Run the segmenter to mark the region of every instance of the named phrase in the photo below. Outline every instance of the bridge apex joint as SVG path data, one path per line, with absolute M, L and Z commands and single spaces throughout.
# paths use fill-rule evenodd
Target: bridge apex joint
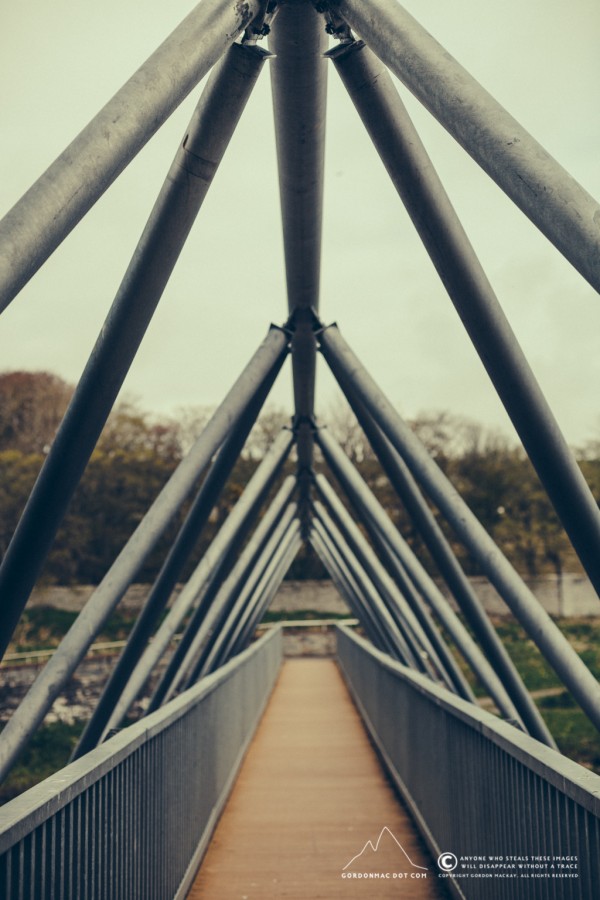
M 334 7 L 339 5 L 338 0 L 313 0 L 313 5 L 317 13 L 324 16 L 326 24 L 325 29 L 328 34 L 339 40 L 343 43 L 349 43 L 354 41 L 354 37 L 348 24 L 339 14 Z
M 260 10 L 245 31 L 242 40 L 243 46 L 254 45 L 259 40 L 269 35 L 271 30 L 271 24 L 280 6 L 280 0 L 263 0 Z M 270 56 L 274 55 L 269 53 Z

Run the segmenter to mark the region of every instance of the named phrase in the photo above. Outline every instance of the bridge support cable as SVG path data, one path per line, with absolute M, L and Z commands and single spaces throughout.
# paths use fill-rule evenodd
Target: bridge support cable
M 349 397 L 355 415 L 380 463 L 439 570 L 448 588 L 505 688 L 528 732 L 538 734 L 547 729 L 538 708 L 528 691 L 481 603 L 463 571 L 450 545 L 406 464 L 376 424 L 364 405 L 355 396 Z
M 266 531 L 261 528 L 262 534 L 254 534 L 258 541 L 250 540 L 238 558 L 227 578 L 223 581 L 207 615 L 197 632 L 177 675 L 164 698 L 166 703 L 178 688 L 184 690 L 205 674 L 212 670 L 217 650 L 221 647 L 232 611 L 236 608 L 236 603 L 245 581 L 251 574 L 252 565 L 261 566 L 260 548 Z M 297 512 L 297 503 L 290 503 L 282 509 L 272 531 L 269 542 L 270 557 L 264 562 L 268 566 L 286 540 L 292 522 Z
M 260 621 L 263 605 L 271 594 L 273 583 L 280 583 L 288 568 L 284 569 L 291 546 L 299 539 L 300 524 L 296 516 L 298 504 L 291 504 L 285 511 L 272 538 L 271 546 L 265 549 L 263 556 L 257 563 L 259 577 L 252 590 L 243 596 L 237 591 L 233 592 L 223 611 L 221 622 L 214 631 L 187 679 L 185 687 L 190 687 L 196 682 L 213 671 L 228 660 L 230 643 L 236 624 L 240 623 L 243 612 L 248 612 L 244 629 L 253 630 L 255 620 Z
M 77 666 L 98 633 L 136 576 L 144 562 L 193 489 L 199 477 L 226 438 L 232 425 L 242 413 L 267 374 L 280 358 L 287 354 L 287 337 L 281 329 L 272 328 L 222 402 L 197 440 L 151 505 L 145 515 L 65 636 L 61 643 L 0 735 L 0 780 L 5 776 Z M 289 450 L 292 438 L 290 434 L 285 444 Z
M 257 48 L 233 45 L 213 72 L 196 108 L 186 135 L 182 141 L 106 320 L 0 567 L 0 593 L 4 599 L 0 616 L 0 655 L 4 652 L 53 542 L 55 536 L 139 347 L 264 62 L 265 53 Z
M 252 605 L 251 615 L 238 641 L 237 646 L 233 647 L 229 656 L 236 655 L 244 649 L 250 642 L 254 631 L 271 604 L 297 554 L 303 543 L 300 523 L 297 519 L 291 526 L 290 538 L 282 552 L 278 563 L 273 570 L 263 587 L 259 586 L 256 596 L 253 600 Z
M 505 315 L 386 68 L 361 41 L 334 49 L 330 55 L 428 252 L 548 495 L 591 581 L 600 596 L 600 511 Z
M 146 714 L 160 706 L 174 678 L 178 672 L 197 631 L 208 612 L 221 585 L 252 528 L 255 519 L 281 470 L 293 444 L 293 435 L 287 429 L 282 431 L 269 449 L 199 565 L 184 589 L 184 602 L 193 604 L 201 593 L 200 601 L 193 611 L 168 665 L 153 693 Z M 151 671 L 150 664 L 158 661 L 153 641 L 142 658 L 127 688 L 110 718 L 108 727 L 115 727 L 127 711 Z
M 568 641 L 515 571 L 464 501 L 432 460 L 421 443 L 378 387 L 342 337 L 337 327 L 333 326 L 320 333 L 321 350 L 343 390 L 357 396 L 370 410 L 374 419 L 409 467 L 413 475 L 425 490 L 469 549 L 488 578 L 595 726 L 600 731 L 600 685 L 571 646 Z
M 328 561 L 326 567 L 329 571 L 334 570 L 338 575 L 344 588 L 343 594 L 374 646 L 383 651 L 386 649 L 386 636 L 374 612 L 370 607 L 368 597 L 351 565 L 347 563 L 343 553 L 343 544 L 338 546 L 324 524 L 315 514 L 311 523 L 311 542 L 318 545 L 321 551 L 320 556 L 324 553 Z
M 306 0 L 288 0 L 278 11 L 269 38 L 269 48 L 276 54 L 270 65 L 279 177 L 288 305 L 293 332 L 291 345 L 295 411 L 294 422 L 297 444 L 300 514 L 305 538 L 309 513 L 308 502 L 313 455 L 313 428 L 316 361 L 316 344 L 313 326 L 314 315 L 319 307 L 323 197 L 327 63 L 323 55 L 328 45 L 324 21 Z
M 372 612 L 378 626 L 378 630 L 384 643 L 393 656 L 412 668 L 432 675 L 433 669 L 427 659 L 425 650 L 421 647 L 403 619 L 392 614 L 389 607 L 389 598 L 378 586 L 376 579 L 378 572 L 357 534 L 358 530 L 348 517 L 338 515 L 338 510 L 329 508 L 328 499 L 323 496 L 327 509 L 320 500 L 313 500 L 314 513 L 318 518 L 359 585 L 368 607 Z
M 195 547 L 219 496 L 237 461 L 249 434 L 284 361 L 283 355 L 277 361 L 258 388 L 244 412 L 234 424 L 204 480 L 185 520 L 180 529 L 130 633 L 127 643 L 106 684 L 96 707 L 84 730 L 72 757 L 78 758 L 99 743 L 109 717 L 148 643 L 160 617 L 166 606 L 184 567 Z
M 505 717 L 522 724 L 519 714 L 498 676 L 448 602 L 397 529 L 373 493 L 336 442 L 324 429 L 318 433 L 317 440 L 326 460 L 338 481 L 342 486 L 382 559 L 387 564 L 394 579 L 398 578 L 405 597 L 414 599 L 413 609 L 423 627 L 428 625 L 428 615 L 419 615 L 423 599 L 449 635 L 474 674 L 490 694 Z M 440 635 L 435 643 L 437 651 L 444 650 L 445 643 Z M 434 639 L 439 633 L 435 628 L 427 633 Z M 551 734 L 547 733 L 545 742 L 552 741 Z M 543 726 L 543 721 L 539 721 L 537 731 Z M 445 652 L 443 658 L 447 661 L 449 653 Z
M 440 123 L 572 264 L 596 289 L 600 291 L 600 220 L 598 204 L 484 88 L 395 0 L 340 0 L 335 9 Z
M 417 662 L 414 668 L 425 672 L 431 679 L 444 681 L 448 688 L 470 702 L 475 702 L 475 696 L 454 658 L 436 632 L 435 626 L 428 619 L 427 615 L 420 615 L 422 600 L 415 591 L 409 589 L 406 594 L 400 589 L 384 566 L 323 475 L 318 475 L 316 481 L 318 490 L 335 522 L 341 529 L 351 550 L 355 553 L 371 579 L 376 589 L 411 648 Z M 363 519 L 361 511 L 358 519 Z
M 242 5 L 228 0 L 203 0 L 195 8 L 103 108 L 29 190 L 0 223 L 0 309 L 4 309 L 166 120 L 261 10 L 263 0 L 249 0 Z

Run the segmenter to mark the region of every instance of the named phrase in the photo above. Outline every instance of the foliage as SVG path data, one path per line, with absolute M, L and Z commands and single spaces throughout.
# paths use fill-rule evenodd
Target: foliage
M 36 732 L 8 777 L 0 786 L 0 803 L 5 803 L 51 775 L 66 765 L 83 729 L 84 721 L 71 724 L 57 722 L 45 725 Z

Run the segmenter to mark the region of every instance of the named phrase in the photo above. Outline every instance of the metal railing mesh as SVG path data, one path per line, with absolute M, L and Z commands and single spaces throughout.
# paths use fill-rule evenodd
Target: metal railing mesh
M 456 855 L 459 864 L 447 881 L 454 895 L 483 900 L 549 900 L 553 898 L 587 900 L 596 896 L 600 879 L 600 777 L 490 714 L 458 698 L 414 672 L 394 662 L 345 627 L 338 628 L 338 656 L 346 681 L 387 767 L 431 849 L 435 861 L 445 851 Z M 503 875 L 490 875 L 489 859 L 515 857 L 514 870 L 500 865 Z M 570 863 L 559 864 L 558 857 L 575 857 Z M 537 868 L 519 868 L 526 860 Z
M 0 809 L 0 896 L 5 900 L 69 900 L 160 900 L 185 895 L 273 685 L 281 663 L 281 634 L 276 628 L 239 656 L 162 709 L 126 729 L 85 756 Z

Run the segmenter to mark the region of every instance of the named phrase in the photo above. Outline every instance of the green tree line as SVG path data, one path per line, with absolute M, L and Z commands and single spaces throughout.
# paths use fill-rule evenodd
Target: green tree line
M 172 417 L 157 417 L 143 410 L 134 402 L 123 402 L 115 409 L 105 428 L 52 549 L 42 576 L 45 583 L 98 583 L 211 414 L 210 408 L 184 409 Z M 513 564 L 524 574 L 534 576 L 550 572 L 579 571 L 576 557 L 524 452 L 501 436 L 446 412 L 421 416 L 411 425 Z M 10 372 L 0 374 L 0 555 L 4 554 L 72 393 L 72 387 L 53 374 L 42 372 Z M 427 563 L 427 555 L 361 431 L 346 408 L 337 403 L 326 422 L 411 544 Z M 274 435 L 290 419 L 279 410 L 267 409 L 260 417 L 204 531 L 184 576 L 188 575 L 237 500 Z M 600 497 L 600 442 L 594 442 L 577 452 L 578 460 L 596 497 Z M 139 573 L 138 581 L 152 581 L 181 522 L 178 517 Z M 303 552 L 291 571 L 291 577 L 322 577 L 324 573 L 310 553 Z M 449 530 L 448 536 L 469 574 L 478 571 Z M 316 467 L 324 465 L 316 454 Z

